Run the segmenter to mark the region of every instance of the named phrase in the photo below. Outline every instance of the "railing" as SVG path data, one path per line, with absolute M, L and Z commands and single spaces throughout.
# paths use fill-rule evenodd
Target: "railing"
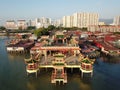
M 82 63 L 81 65 L 81 69 L 88 71 L 92 70 L 93 69 L 92 64 L 88 64 Z
M 30 64 L 29 64 L 26 66 L 27 70 L 34 70 L 38 69 L 38 64 L 34 63 Z
M 56 79 L 62 79 L 67 80 L 67 74 L 65 73 L 61 74 L 63 73 L 58 74 L 56 73 L 52 73 L 51 79 L 53 80 Z

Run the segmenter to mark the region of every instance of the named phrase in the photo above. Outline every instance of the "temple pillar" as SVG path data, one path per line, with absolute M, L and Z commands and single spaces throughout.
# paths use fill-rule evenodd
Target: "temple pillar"
M 64 74 L 64 69 L 62 69 L 62 74 Z
M 56 73 L 56 68 L 55 70 L 55 75 Z
M 43 50 L 43 53 L 45 57 L 45 62 L 47 59 L 47 51 L 45 50 Z
M 50 57 L 51 55 L 51 51 L 49 51 Z
M 74 50 L 74 56 L 76 56 L 76 50 Z
M 56 41 L 56 45 L 58 42 L 58 38 Z
M 65 43 L 64 39 L 62 39 L 63 45 Z

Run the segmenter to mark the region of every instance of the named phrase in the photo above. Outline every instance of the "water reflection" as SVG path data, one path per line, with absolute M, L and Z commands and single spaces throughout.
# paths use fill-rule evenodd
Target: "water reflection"
M 115 63 L 113 64 L 117 63 L 115 64 L 120 63 L 120 56 L 116 56 L 115 58 L 115 56 L 111 56 L 103 54 L 102 55 L 101 57 L 100 57 L 103 62 L 110 63 Z
M 34 87 L 33 83 L 28 82 L 27 84 L 27 88 L 30 90 L 36 90 L 35 85 Z

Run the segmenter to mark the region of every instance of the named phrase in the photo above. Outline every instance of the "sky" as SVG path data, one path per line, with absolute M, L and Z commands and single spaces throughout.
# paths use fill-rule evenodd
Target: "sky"
M 41 17 L 48 17 L 54 19 L 59 19 L 63 17 L 63 16 L 72 15 L 73 13 L 80 12 L 91 12 L 98 13 L 100 18 L 105 19 L 111 19 L 115 17 L 116 16 L 120 15 L 120 0 L 0 0 L 0 24 L 7 20 L 13 20 L 24 19 L 28 20 L 29 19 L 33 19 Z

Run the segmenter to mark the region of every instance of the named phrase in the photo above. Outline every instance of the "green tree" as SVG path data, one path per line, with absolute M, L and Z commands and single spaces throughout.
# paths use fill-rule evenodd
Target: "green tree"
M 49 33 L 48 29 L 43 27 L 44 28 L 40 28 L 36 30 L 34 30 L 34 34 L 38 37 L 40 37 L 42 35 L 49 35 Z
M 7 29 L 3 26 L 0 26 L 0 30 L 5 30 Z
M 42 32 L 41 30 L 42 35 L 49 35 L 49 32 L 47 28 L 42 28 Z
M 50 30 L 54 30 L 56 27 L 53 25 L 49 25 L 47 29 L 50 31 Z
M 28 25 L 27 30 L 35 30 L 37 28 L 34 26 L 29 26 Z
M 87 28 L 83 27 L 82 29 L 81 27 L 81 31 L 87 31 Z
M 63 29 L 66 30 L 68 31 L 72 29 L 68 27 L 67 27 Z
M 36 29 L 38 30 L 34 30 L 34 34 L 38 37 L 40 37 L 42 34 L 40 29 Z

